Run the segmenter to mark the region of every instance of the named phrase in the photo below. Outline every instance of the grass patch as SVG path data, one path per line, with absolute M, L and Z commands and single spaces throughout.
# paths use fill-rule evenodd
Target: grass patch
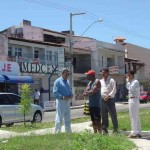
M 29 122 L 27 122 L 26 125 L 26 127 L 24 127 L 23 123 L 18 123 L 10 127 L 6 127 L 4 124 L 0 129 L 3 130 L 4 130 L 16 132 L 24 132 L 36 130 L 41 129 L 50 128 L 54 127 L 55 123 L 53 122 L 47 122 L 32 124 Z M 80 123 L 90 121 L 90 118 L 86 116 L 87 117 L 72 119 L 71 122 L 72 124 L 76 123 Z
M 127 112 L 119 112 L 117 113 L 119 128 L 119 130 L 128 131 L 132 130 L 131 129 L 131 124 L 129 116 L 129 112 L 125 111 Z M 140 116 L 141 126 L 142 130 L 146 131 L 150 131 L 150 120 L 149 122 L 150 118 L 150 110 L 148 109 L 140 109 Z M 109 118 L 110 125 L 109 129 L 112 130 L 113 128 L 112 123 L 110 117 Z
M 73 119 L 72 118 L 71 123 L 79 123 L 86 122 L 90 121 L 90 117 L 88 116 L 85 117 Z
M 8 127 L 2 126 L 2 128 L 0 128 L 0 129 L 10 131 L 19 132 L 23 132 L 37 130 L 39 129 L 50 128 L 54 127 L 54 122 L 46 122 L 44 123 L 37 123 L 32 125 L 31 123 L 27 123 L 26 127 L 23 126 L 23 123 L 13 125 L 12 127 Z M 117 112 L 118 121 L 119 125 L 119 130 L 128 131 L 126 130 L 130 131 L 131 129 L 131 125 L 129 116 L 129 112 L 125 111 L 123 112 Z M 150 125 L 149 119 L 150 121 L 150 110 L 148 109 L 141 109 L 140 112 L 141 124 L 142 130 L 149 131 L 150 131 L 150 127 L 149 123 Z M 90 117 L 88 116 L 85 117 L 73 119 L 71 120 L 71 124 L 80 123 L 90 121 Z M 112 122 L 109 116 L 109 130 L 113 130 Z
M 5 149 L 10 150 L 14 149 L 19 150 L 48 150 L 52 149 L 59 150 L 104 150 L 131 150 L 136 147 L 135 146 L 135 145 L 125 137 L 122 135 L 118 135 L 106 136 L 98 134 L 92 134 L 89 132 L 84 132 L 80 133 L 76 133 L 68 134 L 63 133 L 59 134 L 51 134 L 38 136 L 20 137 L 15 137 L 7 140 L 9 141 L 4 143 L 1 140 L 0 143 L 0 150 L 4 150 Z
M 36 130 L 47 128 L 51 128 L 54 127 L 54 122 L 50 122 L 40 123 L 32 124 L 27 122 L 26 125 L 26 127 L 24 127 L 23 123 L 19 123 L 12 125 L 14 126 L 8 127 L 7 128 L 4 124 L 0 129 L 3 130 L 4 130 L 16 132 L 24 132 Z

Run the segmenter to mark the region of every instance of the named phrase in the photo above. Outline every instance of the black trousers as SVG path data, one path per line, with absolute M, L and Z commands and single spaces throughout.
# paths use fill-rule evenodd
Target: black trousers
M 100 107 L 89 107 L 90 115 L 92 123 L 93 122 L 99 122 L 100 124 L 101 120 L 101 111 Z
M 116 110 L 114 98 L 110 98 L 108 101 L 104 101 L 102 98 L 102 109 L 101 107 L 102 111 L 101 114 L 102 112 L 102 129 L 107 130 L 109 125 L 108 117 L 108 113 L 109 113 L 111 118 L 114 129 L 114 131 L 117 131 L 118 129 L 118 123 Z

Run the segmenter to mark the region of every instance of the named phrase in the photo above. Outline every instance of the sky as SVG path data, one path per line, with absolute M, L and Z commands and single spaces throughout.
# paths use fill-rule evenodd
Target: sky
M 0 17 L 0 31 L 12 26 L 16 25 L 16 26 L 20 25 L 23 19 L 31 21 L 32 26 L 44 28 L 51 30 L 58 31 L 58 32 L 65 31 L 70 29 L 70 13 L 78 13 L 87 12 L 83 15 L 74 15 L 72 19 L 73 30 L 77 36 L 84 35 L 82 36 L 93 38 L 102 41 L 111 43 L 115 43 L 114 39 L 119 36 L 123 36 L 126 40 L 125 43 L 130 43 L 144 47 L 150 49 L 150 8 L 149 10 L 150 4 L 150 0 L 89 0 L 31 0 L 1 0 Z M 101 17 L 103 21 L 97 22 Z

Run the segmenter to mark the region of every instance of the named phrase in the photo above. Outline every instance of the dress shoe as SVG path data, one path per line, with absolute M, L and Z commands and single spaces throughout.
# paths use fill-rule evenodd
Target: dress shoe
M 137 134 L 137 138 L 141 138 L 142 136 L 139 134 Z
M 102 129 L 101 133 L 104 135 L 107 135 L 108 134 L 108 130 L 106 129 Z
M 119 133 L 118 130 L 114 130 L 113 133 L 114 134 L 118 134 Z

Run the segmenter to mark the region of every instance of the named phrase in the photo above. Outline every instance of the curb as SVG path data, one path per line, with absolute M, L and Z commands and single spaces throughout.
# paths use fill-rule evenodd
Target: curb
M 84 108 L 84 105 L 80 105 L 78 106 L 72 106 L 69 108 L 74 109 Z
M 150 131 L 142 131 L 141 134 L 141 136 L 150 136 Z M 132 131 L 124 131 L 124 134 L 125 132 L 128 136 L 131 132 Z

